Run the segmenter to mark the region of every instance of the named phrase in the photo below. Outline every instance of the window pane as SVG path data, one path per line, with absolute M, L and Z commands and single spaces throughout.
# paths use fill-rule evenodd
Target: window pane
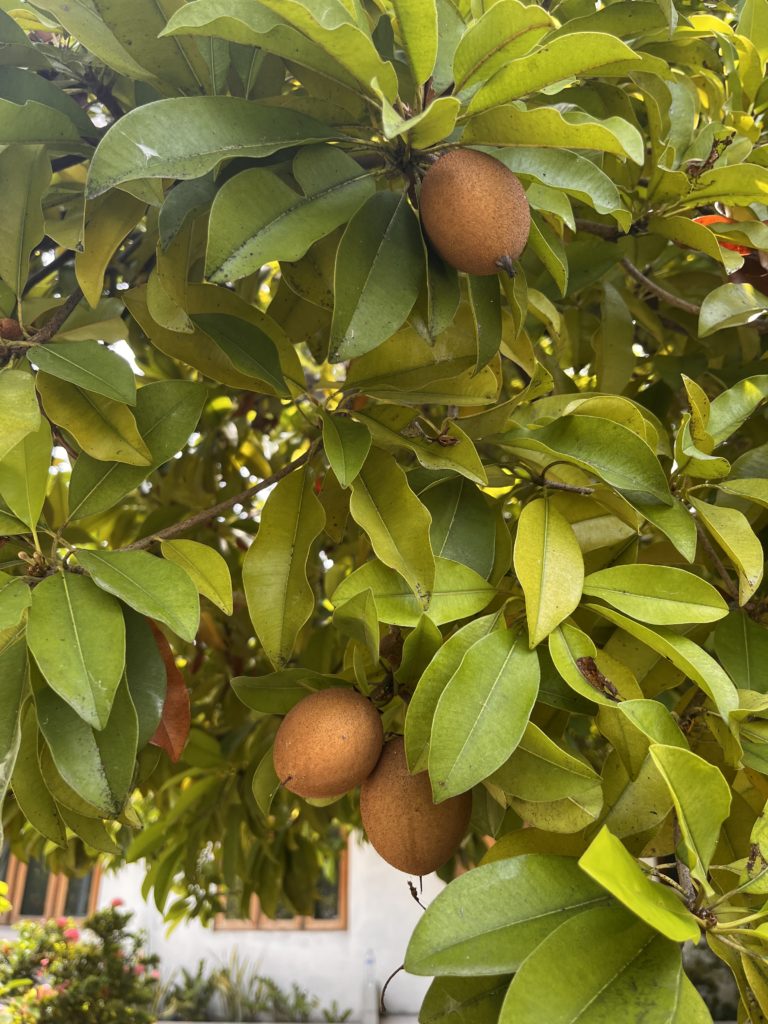
M 0 851 L 0 880 L 7 881 L 8 872 L 8 868 L 10 857 L 10 847 L 5 843 Z
M 318 920 L 332 920 L 339 917 L 339 888 L 338 879 L 330 880 L 323 872 L 318 882 L 318 898 L 315 905 L 314 918 Z
M 31 916 L 38 917 L 44 915 L 47 889 L 50 876 L 42 862 L 32 859 L 29 863 L 26 878 L 23 897 L 19 913 L 23 916 Z
M 80 917 L 87 917 L 89 899 L 91 891 L 93 878 L 91 874 L 81 878 L 70 878 L 64 909 L 65 916 Z

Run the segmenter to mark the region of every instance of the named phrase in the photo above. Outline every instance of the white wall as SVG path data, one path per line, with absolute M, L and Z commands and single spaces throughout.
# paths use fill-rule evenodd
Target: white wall
M 195 922 L 178 927 L 167 939 L 160 913 L 141 899 L 142 868 L 134 864 L 102 878 L 99 905 L 105 905 L 112 897 L 121 896 L 136 913 L 135 924 L 149 933 L 148 949 L 161 956 L 164 977 L 178 965 L 194 969 L 202 957 L 212 966 L 226 962 L 233 948 L 286 988 L 294 981 L 327 1004 L 336 999 L 341 1008 L 353 1008 L 353 1019 L 359 1019 L 365 953 L 369 948 L 375 950 L 377 979 L 381 986 L 390 973 L 402 963 L 409 937 L 422 912 L 409 893 L 407 876 L 390 867 L 367 845 L 362 845 L 353 837 L 349 851 L 348 930 L 306 932 L 256 931 L 218 932 L 203 928 Z M 430 980 L 413 977 L 401 972 L 387 990 L 387 1010 L 394 1014 L 416 1014 Z M 443 885 L 434 875 L 425 879 L 422 901 L 427 905 Z

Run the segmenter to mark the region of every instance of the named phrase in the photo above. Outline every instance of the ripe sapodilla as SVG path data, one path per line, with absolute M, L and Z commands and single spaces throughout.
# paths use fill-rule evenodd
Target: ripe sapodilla
M 422 182 L 419 203 L 422 223 L 429 240 L 442 258 L 455 269 L 475 275 L 491 275 L 503 270 L 514 275 L 513 261 L 519 257 L 527 243 L 530 227 L 530 208 L 520 181 L 504 164 L 490 155 L 472 149 L 455 149 L 439 158 L 428 170 Z
M 466 831 L 470 817 L 472 802 L 471 793 L 465 793 L 451 798 L 437 805 L 433 803 L 429 778 L 426 772 L 413 775 L 408 771 L 403 737 L 396 737 L 385 744 L 381 757 L 375 769 L 362 785 L 360 804 L 362 822 L 371 843 L 382 858 L 396 868 L 412 875 L 426 875 L 444 864 L 455 851 Z
M 279 780 L 290 791 L 302 797 L 323 798 L 339 796 L 363 782 L 376 765 L 383 745 L 383 730 L 379 714 L 369 701 L 352 689 L 332 688 L 314 693 L 301 700 L 285 717 L 276 734 L 273 754 L 274 766 Z

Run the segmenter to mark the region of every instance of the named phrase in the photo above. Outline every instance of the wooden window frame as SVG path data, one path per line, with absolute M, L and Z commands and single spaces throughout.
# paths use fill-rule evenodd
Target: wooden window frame
M 12 904 L 11 910 L 0 916 L 0 926 L 8 926 L 24 920 L 44 920 L 63 916 L 70 881 L 68 877 L 60 874 L 49 874 L 43 911 L 42 915 L 22 915 L 20 911 L 23 901 L 28 869 L 28 865 L 11 854 L 9 858 L 6 882 L 8 886 L 7 898 Z M 100 865 L 96 864 L 92 872 L 92 880 L 86 917 L 95 912 L 97 906 L 101 873 Z M 81 921 L 85 918 L 73 918 L 72 921 Z
M 214 931 L 262 931 L 266 932 L 279 931 L 291 932 L 308 931 L 344 931 L 348 929 L 348 854 L 345 848 L 339 857 L 338 916 L 332 919 L 316 919 L 310 916 L 296 916 L 292 918 L 272 920 L 261 912 L 258 897 L 254 894 L 251 898 L 249 918 L 244 919 L 227 918 L 224 913 L 217 914 L 214 921 Z

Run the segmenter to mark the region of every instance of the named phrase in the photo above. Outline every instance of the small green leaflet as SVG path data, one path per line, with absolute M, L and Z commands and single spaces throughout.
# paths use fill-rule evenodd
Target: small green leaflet
M 597 597 L 627 614 L 646 622 L 665 625 L 681 623 L 712 622 L 724 617 L 728 611 L 725 601 L 711 584 L 693 574 L 674 567 L 637 564 L 610 567 L 591 574 L 584 580 L 584 593 L 591 597 Z
M 197 588 L 200 594 L 207 597 L 227 615 L 231 615 L 233 610 L 233 597 L 230 571 L 223 557 L 209 545 L 187 540 L 162 541 L 161 548 L 164 557 L 184 569 Z

